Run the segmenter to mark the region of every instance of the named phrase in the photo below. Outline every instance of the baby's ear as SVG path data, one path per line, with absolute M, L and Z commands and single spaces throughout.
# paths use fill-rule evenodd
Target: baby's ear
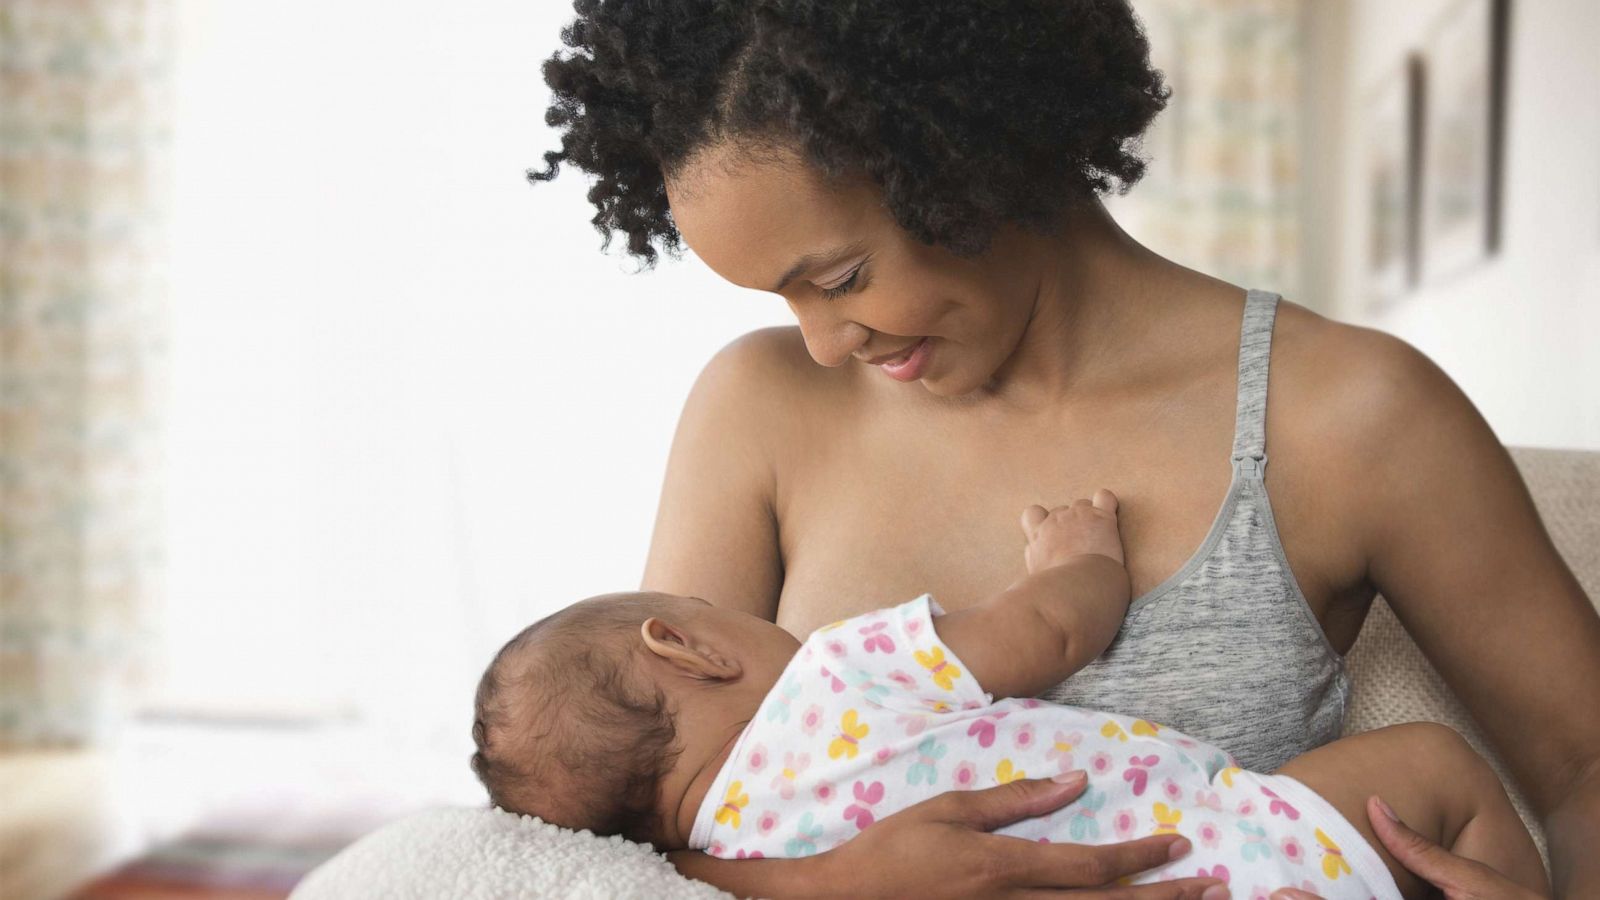
M 652 616 L 641 625 L 641 636 L 647 648 L 655 655 L 691 677 L 708 680 L 731 680 L 739 677 L 743 672 L 737 660 L 723 655 L 711 645 L 695 640 L 687 631 Z

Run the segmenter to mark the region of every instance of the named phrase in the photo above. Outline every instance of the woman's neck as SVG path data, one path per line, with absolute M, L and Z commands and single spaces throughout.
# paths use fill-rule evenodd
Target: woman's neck
M 1024 253 L 1040 275 L 1027 324 L 1013 354 L 973 399 L 1025 411 L 1057 407 L 1068 398 L 1086 395 L 1102 387 L 1123 382 L 1139 367 L 1141 357 L 1162 349 L 1153 344 L 1184 292 L 1176 288 L 1187 278 L 1203 277 L 1154 253 L 1126 234 L 1097 201 L 1069 211 L 1064 227 L 1055 235 L 1013 234 L 1027 245 Z

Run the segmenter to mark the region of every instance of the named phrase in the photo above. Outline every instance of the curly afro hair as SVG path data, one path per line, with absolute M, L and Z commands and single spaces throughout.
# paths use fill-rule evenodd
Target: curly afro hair
M 1127 0 L 575 0 L 576 19 L 560 32 L 571 53 L 559 51 L 543 63 L 543 75 L 555 94 L 545 122 L 564 131 L 559 152 L 545 152 L 546 171 L 527 171 L 529 181 L 551 181 L 564 161 L 598 176 L 587 196 L 599 211 L 591 220 L 609 247 L 614 230 L 627 234 L 629 252 L 653 268 L 657 241 L 676 258 L 683 247 L 666 198 L 665 181 L 710 143 L 726 141 L 750 159 L 779 148 L 800 152 L 828 178 L 863 173 L 882 189 L 885 205 L 900 226 L 920 241 L 967 257 L 984 251 L 997 227 L 1008 222 L 1050 232 L 1071 203 L 1112 190 L 1124 194 L 1144 173 L 1140 137 L 1172 93 L 1149 62 L 1149 43 Z

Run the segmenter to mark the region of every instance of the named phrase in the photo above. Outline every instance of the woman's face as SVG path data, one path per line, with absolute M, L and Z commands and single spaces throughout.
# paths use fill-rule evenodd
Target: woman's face
M 739 286 L 781 294 L 793 310 L 811 357 L 824 366 L 876 364 L 885 377 L 918 382 L 935 395 L 958 396 L 987 385 L 1017 349 L 1031 317 L 1041 281 L 1040 241 L 1011 228 L 998 233 L 987 252 L 967 260 L 914 240 L 894 222 L 875 187 L 865 178 L 833 185 L 794 155 L 775 162 L 750 162 L 721 147 L 705 151 L 666 184 L 673 217 L 684 242 L 720 276 Z

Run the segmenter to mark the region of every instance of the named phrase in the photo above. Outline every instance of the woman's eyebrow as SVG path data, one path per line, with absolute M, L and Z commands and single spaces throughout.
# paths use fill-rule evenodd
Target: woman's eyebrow
M 829 264 L 835 263 L 850 255 L 861 252 L 865 249 L 865 242 L 859 240 L 834 249 L 806 254 L 798 258 L 779 280 L 774 288 L 769 289 L 775 293 L 780 292 L 791 280 L 800 275 Z

